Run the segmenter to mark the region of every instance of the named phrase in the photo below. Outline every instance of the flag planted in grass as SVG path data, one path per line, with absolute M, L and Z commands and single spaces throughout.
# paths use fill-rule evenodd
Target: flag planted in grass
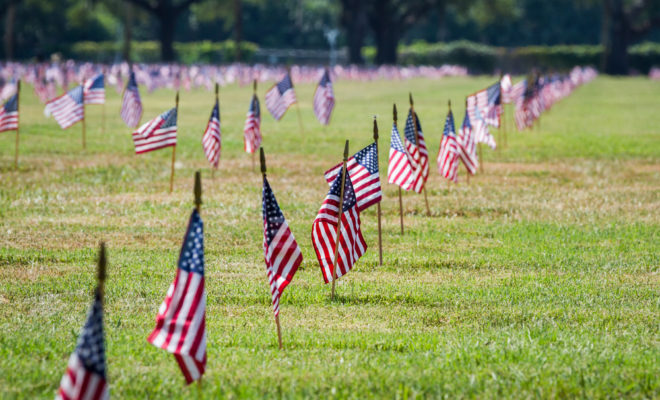
M 438 170 L 442 176 L 454 182 L 457 182 L 457 174 L 459 163 L 459 147 L 456 139 L 454 119 L 451 110 L 447 114 L 442 140 L 440 146 L 437 162 L 438 166 Z
M 177 271 L 174 281 L 169 288 L 165 299 L 159 309 L 156 320 L 156 327 L 147 339 L 150 343 L 173 354 L 188 384 L 200 378 L 204 372 L 207 360 L 206 347 L 207 334 L 205 324 L 206 294 L 205 290 L 204 265 L 203 223 L 198 211 L 194 210 L 191 215 L 179 257 Z
M 342 177 L 340 172 L 336 177 L 315 219 L 312 229 L 312 240 L 324 281 L 328 283 L 334 280 L 333 276 L 340 277 L 346 274 L 366 251 L 367 245 L 362 235 L 360 224 L 360 214 L 358 209 L 356 195 L 351 181 L 350 174 L 346 174 L 343 193 L 343 202 L 341 211 L 339 210 L 341 191 L 341 183 Z M 334 270 L 334 254 L 337 254 L 336 270 Z
M 377 144 L 372 143 L 361 150 L 347 160 L 347 171 L 353 184 L 354 189 L 356 196 L 358 209 L 362 211 L 375 204 L 381 201 L 382 197 L 381 186 L 379 176 Z M 340 163 L 325 172 L 324 176 L 329 185 L 331 186 L 341 171 L 343 163 Z
M 218 167 L 221 149 L 221 133 L 220 120 L 219 103 L 217 98 L 205 131 L 202 138 L 202 143 L 205 155 L 210 164 L 215 168 Z
M 110 398 L 107 380 L 103 316 L 103 309 L 100 288 L 96 289 L 94 301 L 88 313 L 87 320 L 80 334 L 75 351 L 71 355 L 69 359 L 66 372 L 61 381 L 56 400 L 71 400 L 86 399 L 93 400 Z
M 262 212 L 264 227 L 264 237 L 263 246 L 267 273 L 271 290 L 274 315 L 279 316 L 279 303 L 281 295 L 293 278 L 302 260 L 302 255 L 299 247 L 284 217 L 265 175 L 263 177 Z
M 404 132 L 405 140 L 405 144 L 410 160 L 413 171 L 412 184 L 412 188 L 416 193 L 421 193 L 423 189 L 429 173 L 428 152 L 421 126 L 417 113 L 410 109 L 406 122 Z
M 105 102 L 104 73 L 101 73 L 86 81 L 84 85 L 84 104 L 104 104 Z
M 160 149 L 165 147 L 176 146 L 177 140 L 177 111 L 176 107 L 167 111 L 148 122 L 144 124 L 132 134 L 136 154 L 144 153 Z
M 247 114 L 244 126 L 244 150 L 248 153 L 254 153 L 261 144 L 262 138 L 260 128 L 260 124 L 261 120 L 260 115 L 260 104 L 257 96 L 255 92 L 251 101 L 249 110 Z
M 63 130 L 84 119 L 83 90 L 83 86 L 78 86 L 64 94 L 51 100 L 46 104 L 45 111 L 46 115 L 52 115 L 61 127 Z
M 131 71 L 122 99 L 122 105 L 120 113 L 122 120 L 130 127 L 137 127 L 142 117 L 142 104 L 134 72 Z
M 331 80 L 327 69 L 325 69 L 322 77 L 315 91 L 313 102 L 314 113 L 320 123 L 324 125 L 328 125 L 335 102 L 334 94 Z
M 2 107 L 0 107 L 0 132 L 18 129 L 19 109 L 18 111 L 18 92 L 17 94 L 12 95 Z
M 414 170 L 410 161 L 410 158 L 402 144 L 396 124 L 392 126 L 391 143 L 389 156 L 388 173 L 388 182 L 391 184 L 395 184 L 405 190 L 411 190 L 413 187 Z
M 266 107 L 276 120 L 280 120 L 290 106 L 296 103 L 297 101 L 292 82 L 289 74 L 286 74 L 286 76 L 266 93 L 265 98 Z

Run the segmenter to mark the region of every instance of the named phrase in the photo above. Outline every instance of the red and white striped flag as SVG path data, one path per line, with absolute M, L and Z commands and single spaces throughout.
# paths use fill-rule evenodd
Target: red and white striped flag
M 120 113 L 121 117 L 128 127 L 136 127 L 139 123 L 141 119 L 143 110 L 139 92 L 134 72 L 131 71 L 122 99 L 122 105 Z
M 155 346 L 163 349 L 173 354 L 188 384 L 200 378 L 204 373 L 207 360 L 206 346 L 207 338 L 205 323 L 206 297 L 204 271 L 203 223 L 198 211 L 194 210 L 191 215 L 179 257 L 177 271 L 174 281 L 169 288 L 166 296 L 158 311 L 155 328 L 147 340 Z
M 388 182 L 391 184 L 396 184 L 406 191 L 413 189 L 414 179 L 414 171 L 409 157 L 401 141 L 399 133 L 396 124 L 394 124 L 392 129 L 391 138 L 391 143 L 389 156 L 388 173 Z
M 260 128 L 260 105 L 256 94 L 254 94 L 246 118 L 244 129 L 244 150 L 248 153 L 254 153 L 260 146 L 262 139 Z
M 487 88 L 467 97 L 467 108 L 471 121 L 477 121 L 481 119 L 487 124 L 496 127 L 500 127 L 500 118 L 502 109 L 501 104 L 501 90 L 500 83 L 499 81 Z
M 501 101 L 504 105 L 512 102 L 512 82 L 510 74 L 506 74 L 502 76 L 500 81 L 501 93 Z
M 313 103 L 314 113 L 321 124 L 325 125 L 329 125 L 330 118 L 335 102 L 332 83 L 327 69 L 325 69 L 322 77 L 315 91 Z
M 45 109 L 45 113 L 48 115 L 52 115 L 61 127 L 62 129 L 66 129 L 84 118 L 83 91 L 83 86 L 78 86 L 68 92 L 47 102 Z
M 144 153 L 171 146 L 176 146 L 177 140 L 177 108 L 172 108 L 148 122 L 144 124 L 132 134 L 136 154 Z
M 457 174 L 459 162 L 459 148 L 455 133 L 455 127 L 452 113 L 450 110 L 447 116 L 442 140 L 440 146 L 437 160 L 438 170 L 442 176 L 454 182 L 457 182 Z
M 478 166 L 478 160 L 475 137 L 468 114 L 466 111 L 464 118 L 463 123 L 458 135 L 457 140 L 459 152 L 459 156 L 461 160 L 470 174 L 473 175 L 476 173 Z
M 429 174 L 428 152 L 418 115 L 414 112 L 414 117 L 415 125 L 413 122 L 413 113 L 411 108 L 406 121 L 404 132 L 406 150 L 407 150 L 414 173 L 413 176 L 413 190 L 418 193 L 421 193 L 423 189 Z M 417 130 L 417 135 L 415 135 L 415 127 Z
M 378 159 L 378 153 L 376 144 L 372 143 L 358 152 L 347 160 L 347 170 L 353 184 L 356 195 L 358 209 L 362 211 L 374 204 L 380 202 L 382 198 L 382 194 L 379 176 Z M 329 185 L 333 183 L 342 168 L 343 163 L 341 163 L 325 172 L 324 176 Z
M 94 301 L 88 313 L 87 320 L 80 334 L 75 351 L 71 355 L 69 359 L 66 372 L 61 380 L 59 389 L 55 399 L 60 400 L 105 400 L 109 398 L 109 393 L 106 364 L 102 301 L 99 289 L 97 288 Z
M 221 136 L 220 121 L 219 104 L 217 99 L 213 109 L 205 131 L 202 138 L 202 145 L 207 159 L 214 168 L 218 167 L 221 149 Z
M 337 224 L 340 220 L 339 242 L 335 275 L 339 278 L 349 272 L 357 260 L 365 253 L 367 246 L 360 229 L 360 218 L 355 194 L 349 173 L 345 175 L 344 198 L 341 213 L 339 211 L 339 204 L 341 185 L 341 172 L 334 181 L 314 221 L 312 229 L 312 241 L 325 283 L 333 281 L 333 266 L 335 247 L 337 240 Z
M 281 295 L 293 278 L 302 261 L 302 255 L 299 247 L 281 211 L 266 177 L 264 175 L 262 199 L 263 204 L 262 213 L 264 225 L 264 255 L 269 282 L 271 290 L 273 310 L 276 317 L 279 313 L 279 303 Z
M 15 94 L 8 99 L 8 100 L 0 109 L 0 132 L 18 129 L 19 116 L 18 107 L 18 94 Z
M 296 96 L 290 76 L 287 74 L 282 80 L 275 85 L 266 93 L 265 98 L 266 107 L 275 119 L 280 120 L 290 106 L 297 102 Z
M 104 73 L 101 73 L 88 80 L 84 83 L 84 100 L 85 104 L 104 104 L 105 102 Z

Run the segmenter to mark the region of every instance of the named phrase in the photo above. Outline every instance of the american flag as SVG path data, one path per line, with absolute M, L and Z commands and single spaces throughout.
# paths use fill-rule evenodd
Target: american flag
M 500 79 L 501 95 L 501 101 L 504 105 L 512 102 L 512 82 L 510 74 L 506 74 Z
M 205 154 L 209 162 L 214 168 L 218 167 L 221 149 L 221 132 L 220 125 L 219 104 L 217 100 L 216 101 L 209 120 L 205 131 L 202 138 L 202 143 Z
M 469 173 L 473 175 L 476 173 L 478 166 L 478 158 L 476 150 L 476 142 L 474 133 L 470 121 L 468 113 L 466 111 L 461 129 L 459 130 L 459 134 L 457 138 L 457 142 L 459 151 L 459 156 Z
M 468 111 L 468 115 L 470 116 L 471 122 L 474 121 L 473 128 L 475 135 L 475 141 L 478 143 L 484 143 L 493 149 L 497 148 L 495 140 L 493 136 L 490 132 L 488 125 L 485 121 L 481 113 L 481 109 L 476 109 L 473 119 Z
M 193 210 L 184 239 L 178 262 L 177 272 L 174 280 L 167 292 L 166 297 L 160 307 L 156 319 L 156 327 L 147 339 L 152 344 L 173 354 L 188 384 L 200 378 L 204 372 L 207 360 L 206 347 L 207 334 L 205 324 L 206 294 L 204 282 L 204 263 L 203 222 L 197 210 Z
M 46 114 L 53 115 L 55 119 L 64 130 L 84 118 L 83 91 L 83 86 L 78 86 L 68 92 L 47 102 L 45 109 Z
M 324 280 L 327 284 L 333 280 L 333 266 L 339 210 L 339 203 L 341 192 L 341 172 L 335 179 L 314 221 L 312 229 L 312 240 Z M 360 229 L 360 219 L 355 192 L 354 192 L 349 173 L 345 176 L 344 195 L 341 216 L 341 226 L 339 234 L 339 242 L 336 274 L 338 278 L 348 273 L 357 260 L 365 253 L 367 246 Z
M 104 76 L 102 72 L 94 77 L 87 80 L 84 84 L 84 100 L 85 104 L 105 104 L 105 99 Z
M 471 121 L 477 121 L 477 113 L 481 114 L 481 116 L 485 123 L 499 128 L 502 108 L 501 107 L 501 92 L 500 81 L 472 95 L 468 96 L 467 101 L 467 108 Z
M 333 90 L 332 83 L 327 69 L 326 69 L 315 91 L 313 105 L 315 115 L 321 124 L 328 125 L 330 120 L 331 114 L 334 107 L 335 100 Z
M 404 131 L 406 149 L 410 157 L 412 167 L 414 171 L 413 180 L 413 190 L 418 193 L 422 192 L 429 173 L 428 152 L 425 142 L 420 122 L 416 111 L 413 116 L 413 110 L 410 108 Z M 413 122 L 413 118 L 416 124 L 418 144 L 415 137 L 415 126 Z
M 8 99 L 8 100 L 0 109 L 0 132 L 18 129 L 18 121 L 19 117 L 18 112 L 18 94 L 16 93 Z
M 264 223 L 264 257 L 272 296 L 273 308 L 276 317 L 279 313 L 279 300 L 284 290 L 292 280 L 302 260 L 302 255 L 299 247 L 282 213 L 266 177 L 263 177 L 263 205 L 262 212 Z
M 137 127 L 141 119 L 143 110 L 139 92 L 134 73 L 132 70 L 130 73 L 129 80 L 124 91 L 122 100 L 121 117 L 128 127 Z
M 266 107 L 276 120 L 280 120 L 290 106 L 296 102 L 296 96 L 289 73 L 280 82 L 275 85 L 266 93 L 265 98 Z
M 56 400 L 69 400 L 88 399 L 92 400 L 109 398 L 109 390 L 107 380 L 103 318 L 103 307 L 99 289 L 97 289 L 94 301 L 88 313 L 87 320 L 79 336 L 75 351 L 71 355 L 69 359 L 66 372 L 61 380 Z
M 437 162 L 438 166 L 438 170 L 442 176 L 452 181 L 457 182 L 457 174 L 459 163 L 459 147 L 455 133 L 455 126 L 452 112 L 450 110 L 447 116 L 442 139 L 440 146 Z
M 139 127 L 132 135 L 135 147 L 136 154 L 144 153 L 171 146 L 176 146 L 177 140 L 177 108 L 172 108 L 148 122 Z
M 352 182 L 356 196 L 358 209 L 363 211 L 373 204 L 380 202 L 382 198 L 382 194 L 379 176 L 377 144 L 372 143 L 361 150 L 347 160 L 347 170 Z M 343 163 L 341 163 L 325 172 L 324 176 L 328 184 L 332 185 L 342 168 Z
M 244 150 L 248 153 L 254 153 L 261 143 L 262 139 L 260 128 L 260 105 L 256 94 L 254 94 L 246 118 L 244 129 Z
M 414 170 L 412 166 L 408 155 L 401 141 L 399 133 L 396 124 L 394 124 L 392 129 L 391 138 L 391 143 L 389 155 L 388 176 L 388 182 L 391 184 L 396 184 L 405 190 L 409 190 L 413 188 Z

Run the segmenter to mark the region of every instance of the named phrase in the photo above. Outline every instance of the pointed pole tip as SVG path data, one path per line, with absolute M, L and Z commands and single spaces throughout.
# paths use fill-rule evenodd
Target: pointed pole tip
M 201 171 L 197 170 L 195 173 L 194 192 L 194 196 L 195 206 L 198 211 L 201 206 L 202 202 L 202 192 L 201 175 Z
M 265 157 L 265 153 L 263 147 L 260 147 L 260 162 L 261 172 L 264 176 L 267 172 L 267 169 Z
M 415 105 L 414 104 L 412 94 L 413 93 L 409 92 L 409 102 L 411 107 Z
M 376 116 L 374 114 L 373 125 L 373 137 L 375 141 L 377 141 L 379 137 L 378 133 L 378 129 L 377 120 Z
M 97 275 L 98 273 L 97 279 L 102 286 L 106 278 L 106 270 L 107 264 L 106 247 L 105 242 L 101 242 L 100 245 L 98 265 Z
M 349 150 L 349 140 L 346 140 L 345 145 L 343 156 L 344 157 L 343 160 L 347 162 Z

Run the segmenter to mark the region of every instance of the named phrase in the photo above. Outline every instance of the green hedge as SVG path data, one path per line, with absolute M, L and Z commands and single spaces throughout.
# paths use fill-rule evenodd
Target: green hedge
M 454 64 L 465 66 L 473 73 L 490 73 L 499 68 L 503 70 L 523 73 L 534 67 L 539 67 L 549 70 L 566 70 L 576 65 L 585 65 L 600 66 L 603 47 L 599 45 L 530 46 L 514 48 L 494 47 L 467 41 L 457 41 L 448 43 L 437 43 L 415 42 L 409 45 L 403 45 L 399 47 L 399 63 L 406 65 L 431 65 Z M 631 68 L 642 73 L 647 73 L 652 66 L 660 64 L 660 43 L 647 42 L 629 47 L 630 62 Z M 373 61 L 376 51 L 374 47 L 367 47 L 363 49 L 363 56 L 369 61 Z
M 197 63 L 210 63 L 231 62 L 235 61 L 237 47 L 235 42 L 231 40 L 220 42 L 203 41 L 199 42 L 175 42 L 174 47 L 178 60 L 186 64 Z M 75 60 L 86 60 L 98 62 L 112 62 L 121 57 L 121 43 L 115 42 L 78 42 L 73 45 L 69 53 L 64 55 Z M 134 62 L 160 62 L 160 44 L 155 41 L 133 41 L 131 49 L 131 55 Z M 256 44 L 249 42 L 241 42 L 242 60 L 249 62 L 258 48 Z

